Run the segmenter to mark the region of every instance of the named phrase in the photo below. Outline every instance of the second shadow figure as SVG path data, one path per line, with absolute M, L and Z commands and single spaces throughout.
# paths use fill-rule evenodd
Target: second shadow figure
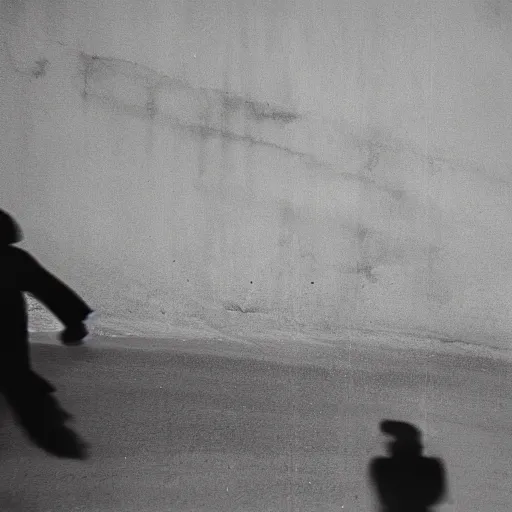
M 428 512 L 433 510 L 431 507 L 439 503 L 446 494 L 446 479 L 443 464 L 439 459 L 423 457 L 423 447 L 420 441 L 420 431 L 414 426 L 404 422 L 389 420 L 383 420 L 380 425 L 380 429 L 384 433 L 392 436 L 396 439 L 388 444 L 390 457 L 378 457 L 372 460 L 370 467 L 370 477 L 377 491 L 382 507 L 381 512 Z
M 66 327 L 60 337 L 63 344 L 70 345 L 80 344 L 88 333 L 84 321 L 93 312 L 72 290 L 45 269 L 27 252 L 13 245 L 23 239 L 21 229 L 9 214 L 0 209 L 0 339 L 0 391 L 5 397 L 18 422 L 31 441 L 48 453 L 64 458 L 83 459 L 87 456 L 87 445 L 65 424 L 71 417 L 60 405 L 54 395 L 55 389 L 50 383 L 33 371 L 30 359 L 27 309 L 23 292 L 29 292 L 52 311 Z

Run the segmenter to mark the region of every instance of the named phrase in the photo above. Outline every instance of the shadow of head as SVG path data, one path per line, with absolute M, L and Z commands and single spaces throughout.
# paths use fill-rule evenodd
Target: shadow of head
M 0 245 L 8 245 L 12 244 L 17 243 L 23 240 L 23 234 L 21 228 L 11 215 L 4 211 L 0 209 Z
M 446 493 L 446 483 L 444 465 L 439 459 L 424 457 L 422 454 L 421 433 L 418 428 L 408 423 L 391 420 L 383 420 L 380 425 L 380 431 L 394 438 L 388 444 L 388 457 L 378 457 L 373 459 L 370 464 L 370 478 L 376 490 L 383 511 L 390 512 L 428 512 L 432 507 L 440 502 Z

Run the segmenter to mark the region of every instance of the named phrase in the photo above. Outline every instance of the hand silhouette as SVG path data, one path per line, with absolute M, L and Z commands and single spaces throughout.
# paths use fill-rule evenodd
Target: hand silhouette
M 68 346 L 81 345 L 85 337 L 89 334 L 87 328 L 83 322 L 78 324 L 66 327 L 60 334 L 60 339 L 63 344 Z

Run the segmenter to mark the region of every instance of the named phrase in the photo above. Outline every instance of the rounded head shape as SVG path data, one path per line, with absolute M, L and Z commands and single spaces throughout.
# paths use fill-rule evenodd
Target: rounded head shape
M 23 237 L 22 231 L 19 225 L 10 214 L 5 211 L 0 209 L 0 245 L 8 245 L 16 243 L 22 241 Z
M 415 426 L 405 422 L 390 420 L 383 420 L 380 425 L 380 431 L 394 438 L 394 440 L 387 445 L 389 450 L 393 455 L 414 456 L 420 456 L 423 448 L 421 441 L 421 433 Z

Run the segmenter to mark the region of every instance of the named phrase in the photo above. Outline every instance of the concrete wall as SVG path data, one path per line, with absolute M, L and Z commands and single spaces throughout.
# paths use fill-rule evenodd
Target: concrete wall
M 28 237 L 25 245 L 48 267 L 70 283 L 107 319 L 128 319 L 131 324 L 162 330 L 178 325 L 264 329 L 271 327 L 335 331 L 346 326 L 426 332 L 470 342 L 510 346 L 512 281 L 511 141 L 512 89 L 512 5 L 505 1 L 404 0 L 388 1 L 234 0 L 150 1 L 140 2 L 59 0 L 1 1 L 0 93 L 2 182 L 0 205 L 17 215 Z

